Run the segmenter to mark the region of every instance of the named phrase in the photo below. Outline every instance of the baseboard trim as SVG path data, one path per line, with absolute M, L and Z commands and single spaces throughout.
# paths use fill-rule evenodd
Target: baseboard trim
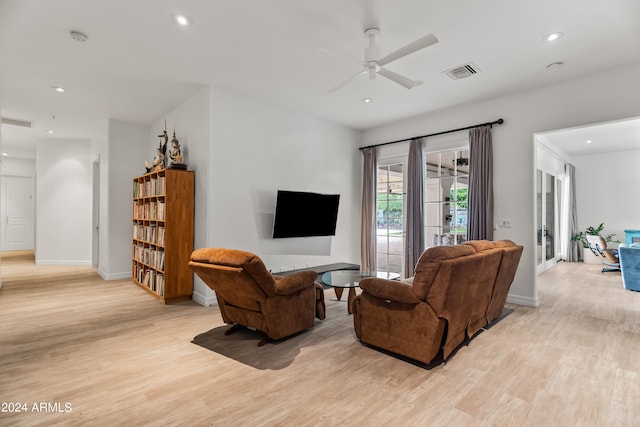
M 98 274 L 103 280 L 108 281 L 127 279 L 131 278 L 131 272 L 125 272 L 109 274 L 100 269 L 98 269 Z
M 537 297 L 534 298 L 522 296 L 520 295 L 508 294 L 506 302 L 518 305 L 526 306 L 530 307 L 534 307 L 534 308 L 539 306 L 539 302 Z
M 92 265 L 91 260 L 47 260 L 36 259 L 35 262 L 36 265 L 51 265 L 74 266 L 84 266 L 91 267 Z
M 199 293 L 194 292 L 192 295 L 192 300 L 203 306 L 207 307 L 213 305 L 215 305 L 217 302 L 215 295 L 208 297 Z

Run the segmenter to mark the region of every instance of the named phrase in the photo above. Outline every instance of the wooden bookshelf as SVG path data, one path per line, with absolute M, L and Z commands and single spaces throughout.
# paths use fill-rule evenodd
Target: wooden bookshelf
M 133 179 L 133 204 L 132 277 L 134 283 L 141 287 L 166 304 L 190 299 L 193 292 L 193 275 L 188 265 L 193 248 L 194 201 L 194 171 L 188 171 L 167 169 L 146 174 Z

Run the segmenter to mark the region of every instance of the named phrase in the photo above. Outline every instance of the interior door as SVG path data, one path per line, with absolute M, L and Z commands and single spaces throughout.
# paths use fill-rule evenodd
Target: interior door
M 537 263 L 536 272 L 540 273 L 555 265 L 557 261 L 558 247 L 558 211 L 559 207 L 558 198 L 558 181 L 555 176 L 539 169 L 536 172 L 536 218 L 537 240 Z
M 23 177 L 3 176 L 1 185 L 2 189 L 2 229 L 1 250 L 9 251 L 14 250 L 33 250 L 33 212 L 32 177 Z

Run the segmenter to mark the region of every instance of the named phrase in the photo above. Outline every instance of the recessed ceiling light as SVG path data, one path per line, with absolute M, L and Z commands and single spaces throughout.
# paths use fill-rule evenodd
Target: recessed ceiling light
M 556 41 L 564 35 L 564 33 L 560 32 L 554 32 L 543 36 L 543 41 L 547 43 L 551 43 Z
M 369 103 L 373 102 L 373 98 L 365 97 L 367 98 L 363 98 L 362 101 L 364 103 Z
M 48 133 L 51 134 L 55 133 L 55 131 L 51 130 L 47 130 Z
M 2 156 L 8 156 L 8 153 L 4 152 L 2 152 Z
M 57 86 L 52 86 L 52 90 L 53 89 L 58 92 L 61 93 L 65 92 L 65 89 L 61 87 Z
M 179 25 L 183 27 L 187 27 L 193 24 L 191 23 L 193 22 L 191 18 L 185 15 L 179 14 L 175 14 L 173 15 L 172 16 L 172 20 Z
M 592 140 L 587 140 L 586 142 L 587 144 L 591 144 L 592 142 Z

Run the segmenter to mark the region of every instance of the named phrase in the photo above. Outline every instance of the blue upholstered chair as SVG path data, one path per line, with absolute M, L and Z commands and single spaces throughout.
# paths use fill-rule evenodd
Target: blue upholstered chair
M 628 246 L 626 245 L 620 245 L 618 249 L 623 285 L 625 289 L 636 291 L 640 291 L 640 243 L 634 243 Z

